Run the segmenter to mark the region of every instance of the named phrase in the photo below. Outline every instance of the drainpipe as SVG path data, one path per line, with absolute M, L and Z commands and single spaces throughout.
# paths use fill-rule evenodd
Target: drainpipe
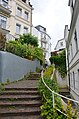
M 67 56 L 68 68 L 68 73 L 69 85 L 69 93 L 70 91 L 70 74 L 69 63 L 68 51 L 68 48 L 67 51 Z

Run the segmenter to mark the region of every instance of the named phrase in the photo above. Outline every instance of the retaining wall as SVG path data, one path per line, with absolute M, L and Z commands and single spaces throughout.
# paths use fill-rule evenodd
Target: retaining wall
M 8 78 L 12 83 L 12 81 L 16 81 L 16 80 L 20 79 L 30 72 L 35 72 L 36 71 L 36 67 L 40 68 L 40 62 L 37 60 L 33 60 L 35 61 L 28 60 L 12 54 L 7 52 L 0 51 L 0 82 L 6 82 Z

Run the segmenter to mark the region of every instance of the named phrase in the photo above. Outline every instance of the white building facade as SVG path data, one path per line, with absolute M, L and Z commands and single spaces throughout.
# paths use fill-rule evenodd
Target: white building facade
M 49 59 L 51 56 L 51 37 L 47 34 L 46 29 L 47 28 L 42 27 L 44 26 L 39 25 L 35 27 L 32 27 L 32 35 L 36 36 L 37 37 L 38 37 L 39 48 L 40 47 L 44 49 L 44 56 L 47 62 L 47 64 L 50 64 Z
M 59 52 L 60 51 L 66 48 L 66 43 L 64 38 L 59 40 L 58 41 L 54 49 L 54 50 Z
M 4 35 L 4 36 L 9 33 L 9 30 L 7 29 L 8 27 L 8 18 L 10 18 L 11 10 L 11 5 L 10 7 L 8 2 L 10 1 L 6 0 L 0 0 L 0 34 Z
M 8 28 L 7 28 L 10 32 L 8 36 L 7 35 L 7 40 L 11 40 L 19 38 L 20 33 L 21 35 L 24 34 L 31 33 L 32 31 L 32 10 L 33 10 L 32 6 L 29 1 L 30 0 L 8 0 L 8 3 L 11 7 L 12 12 L 10 16 L 7 21 L 8 23 Z
M 67 70 L 68 80 L 68 84 L 70 91 L 70 92 L 75 99 L 79 101 L 79 0 L 69 0 L 69 4 L 71 11 L 71 19 L 70 30 L 69 32 L 67 27 L 66 26 L 65 33 L 66 46 L 67 50 Z

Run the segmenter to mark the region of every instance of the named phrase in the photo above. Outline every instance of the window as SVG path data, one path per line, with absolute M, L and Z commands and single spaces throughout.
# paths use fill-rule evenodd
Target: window
M 16 34 L 20 34 L 21 26 L 22 25 L 16 24 Z
M 28 16 L 29 16 L 28 12 L 25 11 L 24 14 L 24 19 L 27 20 L 28 20 Z
M 60 42 L 60 45 L 63 46 L 63 42 Z
M 25 3 L 26 3 L 26 0 L 21 0 Z
M 17 14 L 18 16 L 22 16 L 22 9 L 18 7 L 17 8 Z
M 78 90 L 79 88 L 79 68 L 78 70 Z
M 74 38 L 75 42 L 76 52 L 78 51 L 78 47 L 77 38 L 77 34 L 75 29 Z
M 6 8 L 8 7 L 8 0 L 2 0 L 2 6 Z
M 2 0 L 3 2 L 8 3 L 8 0 Z
M 28 28 L 26 27 L 24 27 L 24 34 L 27 34 L 28 32 Z
M 0 27 L 6 29 L 6 25 L 7 19 L 4 17 L 0 16 Z
M 75 90 L 75 73 L 73 71 L 73 86 Z
M 72 43 L 71 45 L 71 55 L 73 59 L 73 52 Z
M 42 42 L 42 48 L 46 49 L 44 48 L 46 48 L 46 44 Z

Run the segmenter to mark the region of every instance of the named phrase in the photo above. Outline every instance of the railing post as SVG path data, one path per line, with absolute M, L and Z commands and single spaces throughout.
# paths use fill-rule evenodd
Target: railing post
M 54 101 L 55 103 L 54 97 L 54 93 L 52 91 L 52 95 L 53 105 L 53 109 L 54 107 Z

